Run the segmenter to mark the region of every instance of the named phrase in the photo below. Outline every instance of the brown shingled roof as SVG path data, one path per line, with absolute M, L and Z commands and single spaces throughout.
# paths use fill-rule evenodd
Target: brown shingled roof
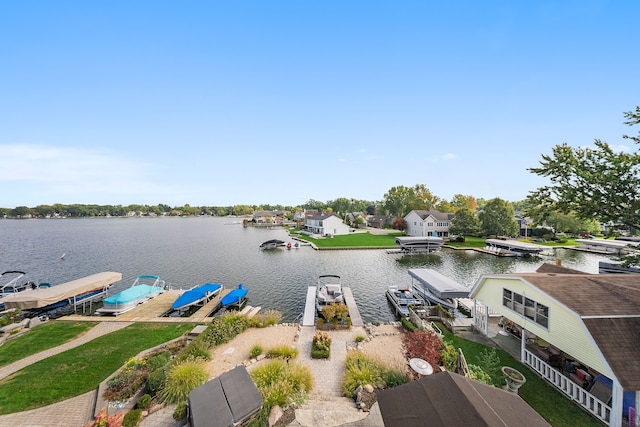
M 516 275 L 529 282 L 579 315 L 609 365 L 615 374 L 624 390 L 640 390 L 640 274 L 578 274 L 526 273 Z

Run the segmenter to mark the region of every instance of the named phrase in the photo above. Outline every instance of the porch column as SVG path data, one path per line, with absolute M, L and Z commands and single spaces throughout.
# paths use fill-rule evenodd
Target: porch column
M 521 347 L 520 362 L 524 363 L 525 359 L 526 341 L 526 329 L 522 326 L 521 333 Z
M 622 425 L 623 399 L 623 391 L 618 381 L 615 378 L 612 383 L 612 399 L 611 412 L 610 417 L 609 426 L 614 427 L 618 427 Z
M 635 426 L 640 426 L 640 390 L 636 390 L 635 393 Z

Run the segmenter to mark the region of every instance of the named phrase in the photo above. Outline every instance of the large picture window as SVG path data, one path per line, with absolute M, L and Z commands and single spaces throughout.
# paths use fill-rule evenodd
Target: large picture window
M 528 319 L 548 329 L 549 308 L 545 305 L 539 303 L 518 293 L 512 291 L 505 288 L 503 288 L 503 306 L 504 306 L 514 311 Z

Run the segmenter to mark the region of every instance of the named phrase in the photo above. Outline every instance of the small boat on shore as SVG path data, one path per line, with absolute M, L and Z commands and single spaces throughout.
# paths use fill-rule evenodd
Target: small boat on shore
M 342 304 L 344 303 L 344 298 L 342 288 L 341 277 L 338 275 L 322 275 L 318 277 L 318 281 L 316 289 L 316 308 L 319 314 L 321 313 L 324 307 L 333 303 Z
M 177 298 L 172 305 L 171 310 L 184 310 L 192 306 L 206 303 L 215 296 L 220 294 L 223 288 L 222 284 L 217 284 L 205 283 L 205 284 L 198 286 L 186 291 Z
M 227 308 L 239 308 L 246 303 L 247 297 L 248 289 L 244 288 L 242 284 L 239 284 L 238 287 L 230 292 L 222 298 L 221 303 L 222 307 Z
M 165 290 L 164 281 L 160 279 L 158 275 L 141 275 L 136 278 L 131 286 L 127 289 L 104 299 L 103 303 L 103 307 L 96 311 L 97 314 L 105 314 L 118 315 L 128 311 L 149 300 L 159 295 Z
M 259 247 L 264 250 L 267 249 L 274 249 L 280 247 L 285 246 L 285 242 L 281 240 L 276 239 L 272 239 L 262 243 Z
M 393 306 L 397 316 L 404 317 L 409 317 L 409 308 L 412 308 L 417 311 L 424 311 L 426 302 L 410 288 L 400 288 L 396 285 L 390 285 L 386 292 L 386 297 Z

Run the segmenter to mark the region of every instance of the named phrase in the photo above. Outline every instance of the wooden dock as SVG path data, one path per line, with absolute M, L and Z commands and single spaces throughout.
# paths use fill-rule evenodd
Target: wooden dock
M 221 299 L 232 289 L 223 289 L 220 293 L 191 315 L 187 317 L 169 317 L 165 315 L 171 311 L 171 307 L 173 303 L 184 290 L 169 290 L 146 302 L 128 311 L 117 316 L 101 315 L 86 316 L 77 314 L 65 316 L 63 320 L 100 321 L 127 321 L 150 322 L 181 323 L 210 323 L 213 318 L 210 314 L 220 308 L 221 304 Z M 246 305 L 240 313 L 251 317 L 255 316 L 262 308 Z
M 316 307 L 315 303 L 316 293 L 317 286 L 309 286 L 307 292 L 304 313 L 303 317 L 302 326 L 315 326 Z
M 307 291 L 304 314 L 303 315 L 302 326 L 315 326 L 316 310 L 316 305 L 315 303 L 317 286 L 310 286 Z M 342 287 L 343 294 L 345 303 L 348 308 L 352 326 L 362 326 L 364 325 L 350 287 Z
M 364 326 L 361 316 L 358 309 L 350 287 L 343 287 L 342 289 L 344 297 L 345 303 L 349 310 L 349 314 L 351 321 L 352 326 Z

